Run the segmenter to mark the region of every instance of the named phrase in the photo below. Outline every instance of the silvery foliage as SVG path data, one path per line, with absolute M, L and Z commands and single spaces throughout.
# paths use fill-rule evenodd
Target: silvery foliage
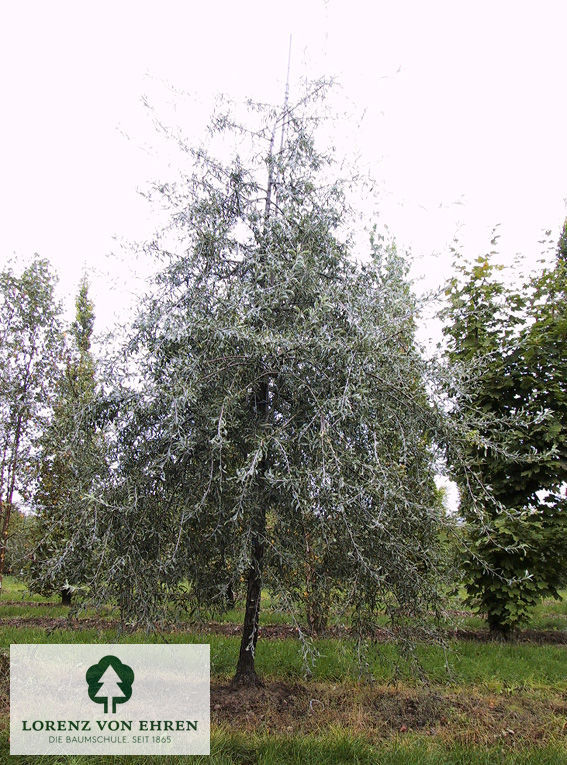
M 148 623 L 171 612 L 172 604 L 223 608 L 230 592 L 241 592 L 249 574 L 254 541 L 262 543 L 264 580 L 285 606 L 302 613 L 307 563 L 325 582 L 331 598 L 348 603 L 360 627 L 372 627 L 377 613 L 386 611 L 394 622 L 422 623 L 438 607 L 442 570 L 437 544 L 443 516 L 434 482 L 438 444 L 448 437 L 443 411 L 426 392 L 436 385 L 413 340 L 418 306 L 408 286 L 404 258 L 374 235 L 367 252 L 354 253 L 346 231 L 352 216 L 345 200 L 350 180 L 339 179 L 333 154 L 320 154 L 315 147 L 319 101 L 325 88 L 319 85 L 297 104 L 284 110 L 250 108 L 251 127 L 241 128 L 225 115 L 213 121 L 213 134 L 237 131 L 241 156 L 223 163 L 202 149 L 190 150 L 195 172 L 180 182 L 157 186 L 154 193 L 171 212 L 170 223 L 145 249 L 163 261 L 163 268 L 141 309 L 126 349 L 128 376 L 117 388 L 116 459 L 112 488 L 100 503 L 107 516 L 99 597 L 116 596 L 125 619 Z

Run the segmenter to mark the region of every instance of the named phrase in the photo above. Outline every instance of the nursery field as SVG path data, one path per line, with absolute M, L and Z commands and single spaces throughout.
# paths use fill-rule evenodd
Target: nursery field
M 382 633 L 368 646 L 362 673 L 348 625 L 333 624 L 326 636 L 312 640 L 318 658 L 307 677 L 295 628 L 269 599 L 263 611 L 256 666 L 264 682 L 263 687 L 232 689 L 230 685 L 239 650 L 241 610 L 230 611 L 221 621 L 177 625 L 164 633 L 122 631 L 114 612 L 76 614 L 52 601 L 29 595 L 22 585 L 7 577 L 0 602 L 0 762 L 20 765 L 38 763 L 78 765 L 143 761 L 147 765 L 163 761 L 158 757 L 42 757 L 9 755 L 9 649 L 11 643 L 172 642 L 208 643 L 211 647 L 211 757 L 168 757 L 167 762 L 208 762 L 218 764 L 295 763 L 334 765 L 338 763 L 425 763 L 516 763 L 520 764 L 567 763 L 567 603 L 546 600 L 536 609 L 530 627 L 507 642 L 492 641 L 480 619 L 455 607 L 454 624 L 447 627 L 446 650 L 441 645 L 417 644 L 415 654 L 420 670 Z

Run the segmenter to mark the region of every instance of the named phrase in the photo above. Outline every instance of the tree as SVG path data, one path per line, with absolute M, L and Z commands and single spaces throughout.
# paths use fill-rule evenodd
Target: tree
M 521 336 L 521 372 L 519 376 L 522 395 L 530 400 L 532 409 L 538 420 L 536 431 L 531 431 L 541 451 L 547 450 L 549 456 L 533 467 L 530 477 L 536 487 L 557 492 L 567 482 L 567 359 L 565 353 L 565 339 L 567 335 L 567 223 L 566 219 L 557 246 L 553 268 L 544 268 L 541 274 L 535 274 L 529 282 L 528 320 Z
M 166 263 L 135 325 L 136 332 L 127 347 L 129 377 L 136 361 L 140 380 L 119 394 L 118 455 L 113 493 L 108 496 L 107 582 L 128 618 L 150 620 L 183 586 L 191 603 L 223 606 L 230 590 L 243 581 L 246 588 L 245 618 L 234 683 L 256 683 L 255 657 L 263 581 L 291 605 L 304 606 L 306 540 L 317 539 L 323 549 L 319 573 L 349 598 L 360 630 L 374 628 L 377 613 L 385 611 L 397 625 L 423 619 L 438 606 L 436 543 L 441 518 L 434 483 L 434 435 L 441 415 L 428 401 L 424 379 L 426 369 L 413 341 L 416 304 L 406 284 L 402 257 L 376 240 L 364 265 L 354 262 L 346 230 L 349 212 L 344 198 L 347 182 L 337 178 L 334 158 L 315 149 L 316 106 L 326 87 L 320 83 L 295 105 L 261 114 L 259 107 L 249 107 L 260 123 L 244 130 L 226 115 L 213 123 L 215 131 L 233 129 L 252 146 L 227 166 L 201 150 L 192 151 L 196 172 L 182 183 L 161 185 L 156 190 L 172 211 L 172 224 L 147 247 Z
M 48 261 L 37 258 L 17 277 L 10 268 L 0 273 L 0 532 L 0 588 L 5 564 L 6 546 L 11 513 L 16 492 L 25 494 L 30 478 L 30 462 L 34 439 L 48 410 L 60 349 L 59 305 L 55 300 L 54 293 L 56 280 L 49 268 Z
M 34 527 L 34 519 L 32 515 L 24 513 L 15 506 L 12 510 L 10 517 L 6 547 L 5 568 L 4 573 L 16 576 L 21 576 L 25 568 L 26 562 L 32 548 Z
M 61 593 L 63 605 L 71 605 L 72 592 L 89 581 L 97 537 L 94 505 L 92 494 L 105 469 L 103 437 L 96 421 L 96 366 L 90 349 L 94 322 L 93 305 L 88 296 L 88 282 L 83 278 L 76 301 L 76 315 L 69 332 L 70 338 L 67 344 L 65 366 L 57 381 L 52 416 L 40 439 L 39 464 L 39 479 L 33 498 L 33 506 L 36 514 L 35 535 L 35 547 L 26 573 L 30 590 L 43 594 L 57 591 Z
M 465 494 L 461 512 L 466 521 L 465 534 L 467 549 L 462 561 L 469 601 L 485 614 L 491 629 L 504 635 L 527 620 L 530 610 L 544 594 L 558 597 L 558 588 L 566 578 L 567 526 L 564 501 L 557 492 L 565 479 L 567 461 L 565 427 L 567 370 L 561 348 L 566 326 L 565 274 L 559 249 L 556 269 L 534 277 L 522 290 L 516 290 L 496 278 L 498 269 L 492 264 L 490 255 L 480 257 L 471 265 L 459 266 L 463 281 L 453 278 L 447 288 L 449 304 L 445 312 L 449 358 L 469 368 L 468 386 L 459 408 L 470 407 L 478 413 L 477 439 L 469 445 L 469 457 L 477 477 L 477 503 L 471 503 Z M 462 488 L 470 486 L 469 477 L 454 462 L 454 476 Z

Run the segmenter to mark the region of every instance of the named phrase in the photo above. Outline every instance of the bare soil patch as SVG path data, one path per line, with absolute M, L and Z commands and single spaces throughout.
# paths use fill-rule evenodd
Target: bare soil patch
M 567 719 L 567 700 L 561 696 L 543 700 L 520 694 L 510 696 L 482 695 L 464 691 L 447 693 L 436 689 L 410 689 L 402 687 L 378 687 L 371 685 L 304 683 L 288 684 L 274 681 L 259 688 L 234 688 L 228 685 L 213 684 L 211 688 L 212 723 L 239 730 L 302 734 L 320 733 L 337 726 L 378 740 L 409 732 L 470 743 L 487 744 L 497 741 L 541 743 L 566 737 Z
M 67 617 L 29 616 L 0 618 L 0 626 L 22 628 L 38 627 L 50 632 L 60 629 L 88 629 L 105 630 L 121 628 L 126 631 L 134 629 L 115 620 L 104 618 L 78 618 L 71 615 Z M 240 624 L 212 622 L 198 622 L 194 623 L 155 625 L 160 630 L 177 633 L 215 634 L 229 636 L 240 636 L 242 628 Z M 514 633 L 508 638 L 509 642 L 540 644 L 567 644 L 567 630 L 544 630 L 526 629 Z M 444 638 L 484 642 L 501 642 L 502 638 L 492 634 L 486 629 L 471 629 L 460 628 L 440 632 Z M 260 626 L 259 636 L 264 639 L 297 639 L 299 633 L 293 625 L 267 625 Z M 338 639 L 351 636 L 352 632 L 348 627 L 332 627 L 317 637 Z M 396 638 L 391 630 L 376 629 L 373 637 L 378 642 L 390 642 Z M 305 635 L 309 635 L 309 630 L 302 628 Z M 414 638 L 420 640 L 419 633 Z
M 58 617 L 26 617 L 12 617 L 0 618 L 0 626 L 22 628 L 33 628 L 35 627 L 44 629 L 48 632 L 52 632 L 58 629 L 72 630 L 93 629 L 97 630 L 118 628 L 120 625 L 119 621 L 100 618 L 86 618 Z
M 33 601 L 23 599 L 19 600 L 0 600 L 0 606 L 14 606 L 37 607 L 59 607 L 62 605 L 61 602 L 48 601 Z
M 5 715 L 9 715 L 9 655 L 6 653 L 0 653 L 0 721 Z

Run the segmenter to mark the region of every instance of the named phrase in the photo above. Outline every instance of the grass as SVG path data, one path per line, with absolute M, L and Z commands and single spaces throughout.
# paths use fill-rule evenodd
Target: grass
M 531 747 L 518 751 L 497 746 L 483 747 L 457 743 L 447 746 L 413 737 L 399 737 L 389 742 L 373 743 L 362 737 L 352 736 L 345 732 L 332 730 L 323 736 L 277 736 L 261 734 L 245 735 L 220 729 L 211 734 L 211 756 L 171 756 L 167 758 L 168 765 L 298 765 L 402 765 L 463 765 L 467 763 L 478 765 L 565 765 L 566 752 L 559 744 L 539 748 Z M 141 762 L 137 756 L 84 757 L 80 756 L 53 757 L 45 756 L 9 756 L 7 735 L 0 740 L 0 755 L 4 758 L 1 762 L 16 765 L 91 765 L 95 760 L 98 765 L 123 765 Z M 165 760 L 158 756 L 143 756 L 143 765 L 158 765 Z
M 563 600 L 557 600 L 549 598 L 544 599 L 534 609 L 531 617 L 529 626 L 534 629 L 552 629 L 567 630 L 567 592 L 563 591 Z
M 23 582 L 12 576 L 5 576 L 0 594 L 0 605 L 2 617 L 57 617 L 68 616 L 70 612 L 69 607 L 60 605 L 60 600 L 56 592 L 48 597 L 30 593 Z M 262 598 L 262 614 L 264 622 L 276 625 L 293 625 L 293 619 L 289 614 L 282 611 L 277 602 L 273 600 L 269 593 L 263 591 Z M 225 612 L 211 614 L 215 621 L 222 623 L 231 623 L 242 624 L 244 617 L 244 607 L 238 607 Z M 80 613 L 80 618 L 98 618 L 119 619 L 118 609 L 106 608 L 103 613 L 90 609 L 86 609 Z M 190 617 L 182 615 L 180 621 L 188 621 Z M 3 601 L 10 601 L 4 606 Z
M 0 597 L 0 604 L 3 617 L 26 617 L 43 616 L 60 617 L 69 615 L 69 608 L 59 605 L 59 598 L 55 593 L 49 598 L 29 593 L 24 583 L 11 576 L 5 576 Z M 545 599 L 533 609 L 527 628 L 538 630 L 567 630 L 567 590 L 562 592 L 563 600 L 557 600 L 550 598 Z M 264 624 L 281 625 L 293 625 L 293 619 L 289 614 L 281 610 L 278 600 L 274 598 L 267 592 L 262 593 L 262 620 Z M 451 615 L 449 626 L 456 626 L 475 630 L 486 629 L 486 624 L 483 618 L 472 613 L 464 615 Z M 213 615 L 215 622 L 242 624 L 244 615 L 244 607 L 237 607 L 226 612 Z M 81 618 L 118 618 L 118 611 L 108 608 L 102 613 L 88 609 L 81 613 Z M 449 599 L 449 607 L 457 611 L 463 611 L 464 591 Z M 341 624 L 349 625 L 349 618 L 342 614 L 340 618 L 331 618 L 330 623 L 334 625 Z M 21 601 L 18 605 L 2 605 L 2 601 Z M 304 624 L 304 620 L 299 621 Z
M 0 592 L 0 604 L 5 600 L 21 600 L 23 604 L 27 602 L 36 603 L 45 603 L 50 601 L 50 598 L 45 598 L 41 595 L 36 595 L 29 592 L 24 583 L 12 576 L 4 576 L 2 582 L 2 592 Z M 5 608 L 2 605 L 2 610 Z
M 429 682 L 454 687 L 472 685 L 499 693 L 520 690 L 554 690 L 567 693 L 567 651 L 565 646 L 500 643 L 477 643 L 470 641 L 451 641 L 447 654 L 437 645 L 418 645 L 415 654 Z M 121 634 L 115 630 L 55 630 L 50 632 L 34 627 L 5 627 L 0 632 L 0 649 L 6 651 L 11 643 L 156 643 L 164 642 L 164 636 L 141 632 Z M 310 676 L 314 680 L 329 682 L 356 681 L 360 676 L 356 645 L 352 640 L 327 639 L 314 641 L 313 645 L 319 655 Z M 301 645 L 296 639 L 264 640 L 260 639 L 257 648 L 256 668 L 262 676 L 273 679 L 302 680 L 305 676 Z M 416 686 L 420 681 L 412 664 L 396 645 L 378 644 L 369 649 L 366 658 L 368 672 L 376 682 L 386 683 L 402 682 Z M 238 636 L 231 636 L 176 633 L 165 636 L 168 643 L 208 643 L 211 647 L 211 675 L 226 680 L 232 676 L 237 659 L 240 640 Z
M 380 643 L 368 647 L 365 658 L 370 685 L 360 681 L 360 671 L 355 642 L 349 639 L 324 639 L 312 641 L 318 658 L 307 681 L 300 642 L 293 639 L 260 639 L 257 648 L 257 670 L 267 682 L 298 690 L 296 712 L 309 703 L 312 696 L 324 699 L 325 713 L 307 720 L 305 711 L 293 719 L 289 732 L 278 702 L 266 698 L 267 715 L 261 715 L 263 700 L 247 725 L 239 713 L 228 725 L 223 711 L 213 713 L 210 757 L 167 757 L 167 763 L 199 763 L 255 765 L 290 763 L 333 765 L 342 763 L 423 765 L 482 764 L 547 765 L 567 763 L 565 739 L 567 702 L 567 650 L 566 646 L 450 640 L 448 655 L 438 645 L 417 644 L 415 654 L 430 685 L 421 685 L 411 663 L 394 644 Z M 240 635 L 167 633 L 123 632 L 109 626 L 89 629 L 47 629 L 23 624 L 0 626 L 0 652 L 7 652 L 11 643 L 209 643 L 211 647 L 211 674 L 217 687 L 232 677 L 238 654 Z M 22 584 L 7 576 L 0 599 L 0 615 L 6 618 L 57 617 L 68 615 L 70 610 L 39 596 L 29 596 Z M 165 761 L 160 757 L 9 756 L 6 715 L 0 721 L 0 763 L 19 765 L 74 765 L 140 763 L 151 765 Z M 430 692 L 447 717 L 443 725 L 415 730 L 410 721 L 408 732 L 400 732 L 398 718 L 390 716 L 394 707 L 403 718 L 413 702 L 421 715 Z M 567 602 L 548 600 L 538 606 L 529 625 L 532 629 L 567 629 Z M 290 621 L 268 597 L 262 609 L 263 623 L 286 624 Z M 478 629 L 485 627 L 479 618 L 466 615 L 458 625 Z M 243 610 L 235 609 L 218 620 L 240 624 Z M 1 605 L 1 601 L 18 601 L 17 605 Z M 385 732 L 383 721 L 389 719 L 390 728 Z

